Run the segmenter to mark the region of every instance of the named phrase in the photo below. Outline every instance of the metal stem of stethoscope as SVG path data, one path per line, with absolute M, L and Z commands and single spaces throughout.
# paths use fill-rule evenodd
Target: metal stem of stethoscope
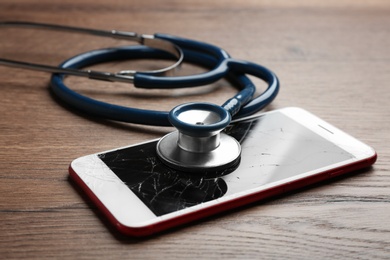
M 127 32 L 112 30 L 109 31 L 75 27 L 49 24 L 26 22 L 0 22 L 0 27 L 18 27 L 38 29 L 45 29 L 68 32 L 86 34 L 117 39 L 133 41 L 146 46 L 162 50 L 169 53 L 176 59 L 175 63 L 165 68 L 149 71 L 142 71 L 145 73 L 153 75 L 164 75 L 168 74 L 175 69 L 182 63 L 184 56 L 180 48 L 174 44 L 168 41 L 162 39 L 156 38 L 152 35 L 139 34 L 132 32 Z M 124 70 L 114 73 L 89 70 L 80 70 L 68 68 L 62 68 L 54 66 L 4 59 L 0 58 L 0 65 L 41 71 L 53 73 L 60 73 L 70 75 L 85 77 L 92 79 L 133 83 L 136 70 Z

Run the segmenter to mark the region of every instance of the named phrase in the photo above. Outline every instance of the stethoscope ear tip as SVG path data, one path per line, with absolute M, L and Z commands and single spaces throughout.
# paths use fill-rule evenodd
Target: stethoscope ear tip
M 222 107 L 211 103 L 187 103 L 175 107 L 169 114 L 169 120 L 178 130 L 167 135 L 161 138 L 157 144 L 156 148 L 157 154 L 163 163 L 170 167 L 181 171 L 198 173 L 216 171 L 223 169 L 228 169 L 238 164 L 241 154 L 241 147 L 238 141 L 232 137 L 220 132 L 231 122 L 231 117 L 228 111 Z

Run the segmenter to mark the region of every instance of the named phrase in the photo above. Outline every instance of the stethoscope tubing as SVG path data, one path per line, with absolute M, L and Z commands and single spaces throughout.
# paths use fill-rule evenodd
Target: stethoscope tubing
M 249 102 L 242 106 L 240 108 L 234 115 L 234 119 L 245 117 L 253 114 L 259 111 L 275 99 L 278 93 L 280 88 L 280 84 L 278 79 L 276 75 L 272 71 L 265 67 L 251 62 L 241 60 L 229 59 L 228 62 L 228 66 L 230 70 L 236 73 L 243 73 L 251 75 L 259 78 L 263 80 L 269 84 L 266 90 L 256 97 L 251 99 Z
M 245 116 L 256 112 L 274 99 L 279 89 L 279 85 L 277 77 L 270 71 L 264 67 L 252 63 L 230 59 L 225 59 L 222 63 L 213 56 L 200 52 L 183 49 L 186 62 L 194 63 L 209 68 L 224 64 L 227 68 L 224 73 L 212 79 L 210 82 L 214 82 L 224 76 L 228 76 L 236 82 L 242 90 L 223 105 L 233 115 L 237 113 L 234 118 Z M 53 74 L 51 81 L 51 87 L 54 93 L 63 101 L 80 110 L 90 114 L 112 120 L 120 121 L 138 124 L 165 126 L 171 125 L 168 119 L 168 112 L 127 107 L 106 103 L 80 94 L 67 87 L 63 81 L 65 75 L 61 74 Z M 161 58 L 166 59 L 172 57 L 165 52 L 143 46 L 128 46 L 126 47 L 102 49 L 88 52 L 78 55 L 69 59 L 60 65 L 60 67 L 69 68 L 79 68 L 110 61 L 130 59 Z M 257 76 L 268 82 L 269 86 L 265 92 L 254 99 L 252 97 L 255 91 L 255 87 L 251 80 L 242 73 L 248 73 L 252 75 Z M 237 70 L 239 74 L 230 72 L 228 66 L 232 66 L 233 70 Z M 244 112 L 237 112 L 241 109 Z M 189 78 L 193 76 L 185 76 Z

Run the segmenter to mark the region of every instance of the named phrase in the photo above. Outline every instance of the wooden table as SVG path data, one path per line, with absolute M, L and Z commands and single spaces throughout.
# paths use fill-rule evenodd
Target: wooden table
M 117 29 L 146 33 L 163 32 L 208 42 L 224 47 L 232 56 L 260 63 L 274 70 L 280 78 L 282 89 L 278 97 L 268 110 L 290 106 L 305 108 L 372 146 L 377 150 L 379 158 L 374 167 L 340 179 L 214 217 L 143 240 L 123 238 L 111 230 L 94 206 L 79 194 L 68 178 L 67 167 L 72 160 L 80 156 L 155 138 L 167 133 L 170 129 L 109 122 L 91 117 L 73 110 L 56 99 L 48 89 L 49 74 L 0 66 L 0 259 L 19 258 L 95 258 L 112 259 L 145 258 L 158 259 L 185 258 L 230 258 L 361 259 L 388 259 L 390 255 L 390 161 L 389 137 L 390 121 L 390 4 L 387 0 L 367 1 L 343 0 L 321 1 L 205 1 L 133 1 L 73 0 L 61 1 L 39 0 L 1 0 L 0 5 L 0 20 L 23 20 L 107 29 Z M 55 65 L 75 54 L 92 49 L 128 43 L 99 38 L 25 30 L 9 30 L 1 27 L 0 56 Z M 138 107 L 168 110 L 177 104 L 187 101 L 203 100 L 220 103 L 235 91 L 225 80 L 197 90 L 165 91 L 142 91 L 123 84 L 112 84 L 71 77 L 66 80 L 78 91 L 100 99 Z M 110 64 L 104 67 L 113 70 L 126 67 L 150 68 L 156 64 L 140 63 Z M 182 73 L 191 73 L 196 69 L 184 65 Z

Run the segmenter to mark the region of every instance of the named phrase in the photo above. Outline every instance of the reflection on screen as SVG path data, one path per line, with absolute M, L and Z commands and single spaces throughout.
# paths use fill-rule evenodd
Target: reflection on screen
M 155 151 L 156 142 L 148 143 L 99 155 L 100 159 L 149 207 L 153 213 L 159 216 L 218 198 L 264 185 L 336 163 L 352 158 L 353 156 L 281 113 L 277 112 L 262 116 L 254 120 L 239 123 L 225 130 L 242 144 L 241 162 L 236 170 L 228 169 L 213 177 L 188 174 L 171 169 L 160 162 Z

